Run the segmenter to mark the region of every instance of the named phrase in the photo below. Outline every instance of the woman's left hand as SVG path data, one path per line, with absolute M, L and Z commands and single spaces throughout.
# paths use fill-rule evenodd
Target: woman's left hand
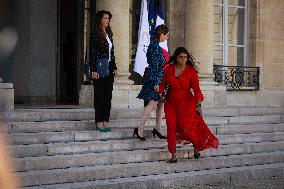
M 154 89 L 158 94 L 159 92 L 159 85 L 155 86 L 154 85 Z
M 115 77 L 117 77 L 118 73 L 118 70 L 114 70 L 114 72 L 113 72 Z
M 196 109 L 196 113 L 201 116 L 202 116 L 202 108 L 201 107 L 197 107 Z

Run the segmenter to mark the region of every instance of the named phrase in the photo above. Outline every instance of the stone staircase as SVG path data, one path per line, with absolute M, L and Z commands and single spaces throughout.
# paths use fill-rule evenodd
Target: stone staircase
M 151 135 L 151 130 L 155 123 L 154 116 L 148 121 L 146 129 L 147 141 L 140 141 L 133 138 L 133 128 L 138 125 L 138 119 L 141 113 L 141 109 L 120 109 L 112 110 L 110 124 L 113 129 L 112 132 L 102 133 L 95 131 L 94 122 L 94 109 L 24 109 L 2 115 L 8 121 L 7 130 L 12 150 L 15 152 L 13 159 L 16 165 L 17 173 L 25 187 L 31 189 L 39 188 L 58 189 L 121 188 L 175 188 L 181 186 L 189 186 L 194 184 L 237 181 L 249 179 L 276 176 L 284 177 L 284 117 L 283 112 L 280 108 L 272 107 L 224 107 L 222 108 L 204 108 L 204 117 L 211 130 L 216 134 L 220 141 L 220 146 L 219 150 L 211 149 L 204 151 L 198 160 L 193 159 L 193 149 L 191 145 L 178 145 L 177 154 L 178 160 L 177 164 L 167 164 L 166 160 L 170 158 L 167 148 L 167 140 L 154 139 Z M 165 133 L 165 119 L 162 129 Z

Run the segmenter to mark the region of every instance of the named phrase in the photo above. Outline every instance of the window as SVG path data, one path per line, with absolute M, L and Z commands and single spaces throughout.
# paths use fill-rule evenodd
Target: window
M 247 22 L 248 18 L 247 17 L 248 13 L 247 12 L 248 8 L 247 7 L 248 3 L 247 0 L 214 0 L 214 64 L 218 65 L 241 66 L 247 66 Z

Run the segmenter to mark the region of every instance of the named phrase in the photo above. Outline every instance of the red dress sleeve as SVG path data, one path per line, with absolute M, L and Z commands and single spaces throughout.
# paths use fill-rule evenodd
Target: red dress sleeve
M 191 76 L 192 74 L 191 82 L 191 86 L 193 90 L 194 94 L 194 96 L 196 99 L 197 100 L 203 101 L 204 97 L 200 89 L 199 81 L 197 73 L 195 69 L 193 67 L 191 72 L 192 72 Z

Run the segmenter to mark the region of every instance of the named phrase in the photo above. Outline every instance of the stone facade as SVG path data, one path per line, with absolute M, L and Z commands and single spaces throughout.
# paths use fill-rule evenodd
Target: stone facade
M 6 112 L 13 111 L 14 109 L 14 93 L 13 84 L 9 83 L 1 83 L 0 81 L 0 113 L 2 112 Z
M 14 49 L 17 42 L 17 32 L 16 32 L 14 27 L 10 26 L 13 20 L 13 14 L 9 10 L 10 7 L 13 7 L 13 4 L 9 1 L 0 0 L 0 36 L 0 113 L 14 110 L 14 90 L 11 78 L 12 76 L 11 69 L 13 66 L 13 61 L 11 58 L 11 53 L 12 55 Z
M 284 46 L 283 34 L 284 28 L 283 20 L 284 14 L 284 2 L 277 0 L 268 1 L 262 0 L 250 0 L 249 2 L 249 17 L 248 56 L 248 66 L 260 66 L 260 90 L 256 91 L 227 91 L 227 105 L 246 105 L 263 106 L 265 105 L 280 106 L 284 107 L 284 83 L 281 74 L 284 73 L 284 56 L 283 52 Z M 167 15 L 168 23 L 171 31 L 171 35 L 169 41 L 170 52 L 173 52 L 174 49 L 179 46 L 186 46 L 186 30 L 189 30 L 190 26 L 185 23 L 186 17 L 186 12 L 190 11 L 186 4 L 187 3 L 192 3 L 194 9 L 199 10 L 202 3 L 194 4 L 196 1 L 188 0 L 190 1 L 180 0 L 167 0 L 167 7 L 168 10 Z M 200 21 L 196 18 L 197 23 Z M 198 55 L 199 50 L 196 54 Z
M 213 8 L 214 0 L 166 0 L 166 21 L 170 29 L 169 50 L 170 54 L 179 46 L 185 46 L 193 52 L 199 62 L 201 87 L 207 98 L 205 102 L 208 106 L 225 105 L 253 105 L 260 106 L 265 105 L 284 106 L 284 83 L 281 76 L 284 71 L 284 56 L 283 52 L 284 46 L 284 26 L 282 18 L 284 17 L 284 2 L 279 0 L 248 0 L 249 13 L 248 60 L 248 66 L 260 66 L 260 91 L 226 91 L 223 86 L 219 86 L 213 82 L 212 73 L 214 54 L 217 52 L 212 43 L 216 33 L 212 34 L 218 26 L 213 19 L 215 17 Z M 14 86 L 16 102 L 42 102 L 56 104 L 57 96 L 57 63 L 58 50 L 56 44 L 58 33 L 58 16 L 56 11 L 58 7 L 57 0 L 27 0 L 23 2 L 19 0 L 13 0 L 13 10 L 15 14 L 13 22 L 19 34 L 19 40 L 13 55 L 13 67 L 9 70 L 0 72 L 5 81 L 6 73 L 11 72 L 11 82 Z M 96 0 L 96 10 L 105 9 L 112 12 L 113 18 L 111 23 L 114 33 L 115 53 L 119 70 L 119 77 L 115 80 L 113 104 L 118 107 L 131 107 L 135 106 L 142 107 L 143 103 L 135 98 L 140 86 L 133 86 L 128 79 L 129 75 L 131 32 L 136 32 L 131 29 L 131 10 L 132 0 Z M 86 104 L 86 100 L 79 99 L 80 103 Z M 78 72 L 78 78 L 82 73 Z M 82 90 L 81 95 L 85 93 Z
M 14 59 L 15 61 L 13 69 L 13 82 L 15 86 L 15 99 L 17 103 L 56 103 L 56 69 L 57 49 L 56 44 L 57 36 L 57 21 L 56 12 L 57 0 L 26 0 L 28 1 L 15 0 L 15 25 L 19 35 L 19 40 L 15 50 Z
M 279 0 L 266 1 L 264 0 L 254 0 L 249 2 L 249 13 L 250 11 L 249 19 L 249 66 L 260 66 L 260 90 L 251 92 L 229 92 L 227 97 L 229 105 L 259 105 L 261 106 L 265 105 L 280 106 L 284 107 L 284 82 L 282 76 L 284 72 L 284 56 L 283 52 L 284 46 L 284 23 L 282 18 L 284 17 L 284 2 Z

